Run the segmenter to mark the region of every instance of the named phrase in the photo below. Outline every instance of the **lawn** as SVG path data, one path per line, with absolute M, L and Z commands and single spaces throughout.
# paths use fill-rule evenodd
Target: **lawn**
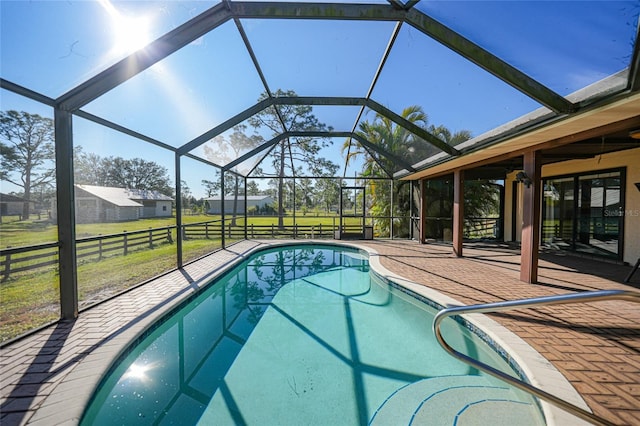
M 27 221 L 10 220 L 5 219 L 0 225 L 0 248 L 19 247 L 52 242 L 57 241 L 57 226 L 46 220 L 38 220 L 35 216 Z M 119 234 L 128 231 L 146 230 L 150 228 L 161 228 L 175 225 L 175 216 L 166 218 L 153 218 L 124 222 L 81 224 L 76 225 L 76 238 L 80 238 L 101 235 Z M 322 226 L 339 226 L 339 216 L 321 216 L 314 213 L 307 213 L 307 215 L 296 214 L 295 223 L 301 226 L 312 226 L 322 224 Z M 279 217 L 271 216 L 248 216 L 246 225 L 267 226 L 277 226 Z M 207 215 L 186 215 L 182 217 L 183 224 L 189 224 L 219 220 L 221 216 Z M 294 222 L 292 214 L 284 218 L 284 226 L 293 226 Z M 348 218 L 348 224 L 359 224 L 359 218 Z M 226 219 L 231 219 L 227 214 Z M 245 217 L 240 217 L 241 222 Z
M 132 250 L 124 257 L 121 250 L 106 254 L 98 260 L 97 256 L 79 258 L 77 267 L 80 308 L 91 305 L 176 267 L 175 231 L 172 231 L 174 244 L 167 241 L 156 244 L 150 249 L 144 245 Z M 54 261 L 53 265 L 34 270 L 12 273 L 10 278 L 0 283 L 0 342 L 6 341 L 32 329 L 59 319 L 59 279 L 55 262 L 55 249 L 46 249 L 53 254 L 45 258 Z M 9 220 L 5 217 L 0 227 L 1 248 L 27 246 L 57 241 L 57 226 L 36 217 L 26 221 Z M 105 235 L 175 226 L 175 218 L 159 218 L 116 223 L 80 224 L 76 226 L 76 238 L 81 238 L 100 235 Z M 183 242 L 183 261 L 188 262 L 222 247 L 220 238 L 190 238 Z M 321 217 L 314 214 L 295 216 L 297 226 L 321 226 L 329 228 L 340 223 L 338 217 Z M 278 217 L 254 216 L 247 219 L 247 225 L 277 227 Z M 198 215 L 183 216 L 183 225 L 219 220 L 220 216 Z M 290 227 L 294 224 L 292 215 L 284 218 L 284 225 Z M 32 255 L 37 252 L 18 254 L 12 257 Z M 244 222 L 244 216 L 237 221 L 240 227 Z

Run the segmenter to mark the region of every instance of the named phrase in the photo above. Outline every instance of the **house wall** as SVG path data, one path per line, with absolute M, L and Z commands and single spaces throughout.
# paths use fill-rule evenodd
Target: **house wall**
M 261 208 L 274 202 L 273 198 L 269 197 L 260 200 L 250 199 L 247 200 L 247 208 L 250 209 L 253 207 L 259 207 Z M 221 214 L 221 200 L 207 200 L 209 207 L 207 211 L 208 214 Z M 233 199 L 225 199 L 225 214 L 229 214 L 233 213 Z M 239 214 L 244 214 L 244 204 L 245 204 L 243 199 L 238 199 L 237 212 Z
M 574 160 L 542 166 L 542 178 L 571 174 L 626 167 L 625 197 L 623 261 L 634 264 L 640 256 L 640 191 L 636 188 L 635 183 L 640 181 L 640 148 L 605 154 L 592 159 Z M 506 183 L 505 222 L 505 241 L 520 241 L 522 221 L 522 191 L 519 191 L 516 220 L 516 236 L 512 235 L 512 219 L 511 200 L 513 199 L 512 184 L 517 170 L 508 175 Z
M 106 209 L 106 221 L 109 222 L 126 221 L 135 220 L 139 219 L 139 212 L 140 208 L 136 206 L 129 206 L 121 207 L 112 205 Z
M 155 211 L 155 216 L 158 217 L 168 217 L 172 216 L 172 202 L 170 201 L 158 201 L 156 202 Z
M 210 214 L 221 214 L 221 204 L 220 200 L 207 200 L 210 207 L 207 213 Z M 233 205 L 234 204 L 233 200 L 225 200 L 225 214 L 233 214 Z M 237 208 L 236 212 L 239 214 L 244 214 L 245 210 L 244 209 L 244 200 L 238 200 Z
M 10 202 L 3 202 L 2 215 L 21 215 L 23 210 L 24 203 L 22 202 L 8 201 Z M 34 203 L 30 202 L 30 211 L 33 211 L 34 207 Z
M 144 205 L 139 208 L 139 218 L 165 217 L 170 217 L 172 214 L 172 201 L 155 201 L 157 200 L 150 201 L 134 200 Z
M 76 223 L 93 223 L 101 221 L 100 214 L 100 203 L 98 199 L 94 197 L 83 197 L 81 198 L 76 198 L 75 212 L 76 218 Z

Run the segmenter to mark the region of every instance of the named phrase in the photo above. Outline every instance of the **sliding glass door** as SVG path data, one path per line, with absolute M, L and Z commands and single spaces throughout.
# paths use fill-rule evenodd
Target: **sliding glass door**
M 578 175 L 544 179 L 543 214 L 542 242 L 549 247 L 568 250 L 616 259 L 622 259 L 623 214 L 624 210 L 624 170 L 614 170 Z

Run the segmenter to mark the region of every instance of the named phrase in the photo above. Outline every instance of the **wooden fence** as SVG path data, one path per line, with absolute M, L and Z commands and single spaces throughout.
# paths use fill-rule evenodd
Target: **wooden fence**
M 176 227 L 174 226 L 130 232 L 125 231 L 119 234 L 101 235 L 93 237 L 82 238 L 76 239 L 76 259 L 91 258 L 99 260 L 108 255 L 119 254 L 126 255 L 132 250 L 143 246 L 151 248 L 162 242 L 173 242 L 172 231 Z M 58 242 L 34 246 L 2 249 L 0 253 L 0 269 L 2 276 L 2 281 L 6 281 L 13 274 L 47 267 L 58 263 Z M 24 253 L 30 253 L 24 256 L 16 256 Z
M 130 251 L 144 247 L 151 249 L 163 242 L 173 243 L 176 226 L 166 227 L 104 235 L 76 239 L 76 259 L 90 259 L 96 262 L 106 257 L 120 254 L 126 256 Z M 319 223 L 315 225 L 289 225 L 281 228 L 274 224 L 263 225 L 233 226 L 229 223 L 224 226 L 225 238 L 230 240 L 249 239 L 334 239 L 339 228 L 334 221 L 333 225 Z M 1 281 L 7 281 L 12 274 L 50 267 L 57 268 L 59 243 L 49 243 L 24 247 L 0 249 L 0 269 Z M 182 236 L 184 240 L 197 239 L 221 239 L 222 228 L 220 219 L 182 225 Z M 343 225 L 343 234 L 356 234 L 364 232 L 361 225 Z
M 487 218 L 465 217 L 464 236 L 466 238 L 495 238 L 499 236 L 499 218 Z
M 246 238 L 253 239 L 274 239 L 283 238 L 287 239 L 310 238 L 314 239 L 333 238 L 338 227 L 334 225 L 324 225 L 320 223 L 316 225 L 290 225 L 281 228 L 274 224 L 268 225 L 248 225 L 245 232 L 244 226 L 233 226 L 230 224 L 225 225 L 225 237 L 233 240 Z M 183 227 L 183 237 L 185 240 L 207 238 L 221 238 L 221 230 L 220 226 L 212 226 L 208 223 L 202 223 L 200 224 L 192 224 Z M 358 229 L 362 230 L 362 227 L 350 226 L 348 228 Z

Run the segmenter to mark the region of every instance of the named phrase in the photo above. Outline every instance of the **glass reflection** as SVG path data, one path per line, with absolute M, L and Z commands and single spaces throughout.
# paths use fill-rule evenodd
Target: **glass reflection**
M 621 188 L 622 171 L 600 173 L 562 178 L 550 178 L 544 180 L 542 241 L 549 247 L 554 249 L 575 251 L 591 255 L 615 258 L 620 258 L 622 239 L 621 233 L 624 214 L 624 195 Z
M 225 376 L 245 343 L 280 289 L 288 283 L 338 268 L 347 268 L 368 273 L 368 261 L 354 250 L 340 253 L 330 249 L 308 247 L 296 249 L 270 250 L 254 256 L 246 266 L 236 268 L 191 303 L 191 307 L 180 310 L 149 335 L 134 352 L 123 361 L 96 395 L 81 424 L 130 424 L 141 420 L 154 423 L 178 421 L 182 424 L 195 424 L 217 391 L 224 392 Z

